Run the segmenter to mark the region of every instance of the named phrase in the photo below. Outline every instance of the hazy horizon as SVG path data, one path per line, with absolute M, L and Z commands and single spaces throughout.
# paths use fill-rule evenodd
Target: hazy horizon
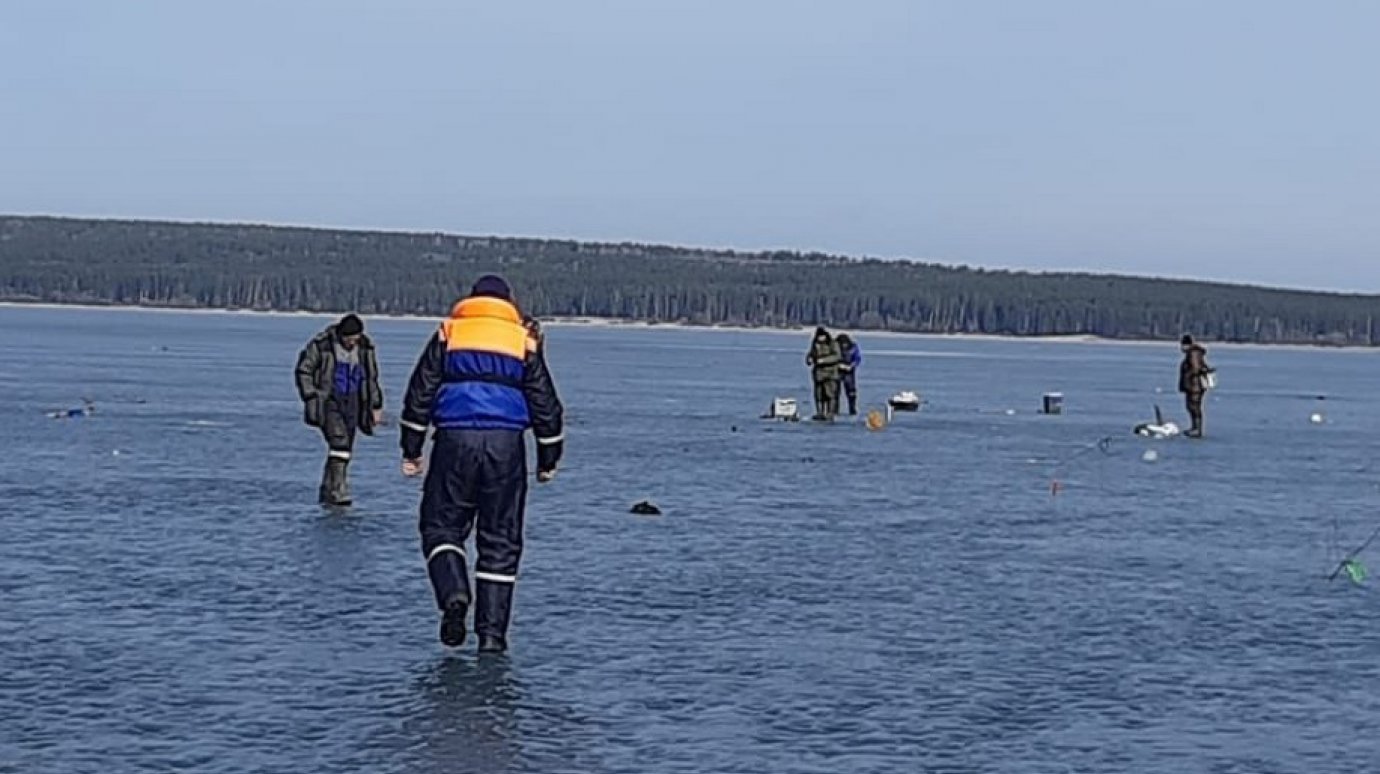
M 1380 108 L 1364 97 L 1380 62 L 1370 31 L 1380 28 L 1380 6 L 1352 0 L 1312 6 L 1275 0 L 1197 4 L 1176 0 L 1138 7 L 1074 0 L 1034 4 L 874 0 L 842 5 L 798 0 L 482 4 L 433 0 L 209 4 L 140 0 L 116 6 L 91 0 L 19 0 L 6 6 L 0 32 L 0 65 L 13 76 L 0 83 L 0 211 L 29 214 L 458 233 L 756 250 L 789 249 L 1002 269 L 1154 276 L 1340 292 L 1380 292 L 1380 146 L 1375 140 Z

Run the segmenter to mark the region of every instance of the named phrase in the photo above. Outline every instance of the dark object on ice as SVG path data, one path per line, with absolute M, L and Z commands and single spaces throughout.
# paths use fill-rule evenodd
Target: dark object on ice
M 793 398 L 779 398 L 774 399 L 767 412 L 759 418 L 764 419 L 777 419 L 783 421 L 795 422 L 800 420 L 798 405 Z
M 918 394 L 912 391 L 902 391 L 889 399 L 888 404 L 891 409 L 895 411 L 910 412 L 918 412 L 924 400 Z
M 55 419 L 75 419 L 90 416 L 95 412 L 95 406 L 93 402 L 84 398 L 82 408 L 74 408 L 49 412 L 48 417 Z
M 632 506 L 631 513 L 635 515 L 653 516 L 662 515 L 662 511 L 655 505 L 649 501 L 641 501 Z
M 1155 420 L 1151 422 L 1144 422 L 1135 426 L 1133 430 L 1135 435 L 1148 438 L 1170 438 L 1180 434 L 1180 430 L 1175 423 L 1165 421 L 1160 407 L 1155 404 Z

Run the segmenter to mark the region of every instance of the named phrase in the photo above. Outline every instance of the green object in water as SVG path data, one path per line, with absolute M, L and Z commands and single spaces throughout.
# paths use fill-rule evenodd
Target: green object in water
M 1362 583 L 1367 578 L 1367 570 L 1359 561 L 1352 559 L 1344 561 L 1343 566 L 1345 571 L 1352 582 L 1358 584 Z

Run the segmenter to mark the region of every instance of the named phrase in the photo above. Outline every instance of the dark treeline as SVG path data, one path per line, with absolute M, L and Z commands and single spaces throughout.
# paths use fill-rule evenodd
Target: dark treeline
M 1244 342 L 1373 345 L 1380 297 L 1291 291 L 1222 284 L 1106 276 L 989 271 L 888 260 L 854 260 L 814 253 L 712 251 L 647 245 L 273 227 L 0 216 L 0 300 L 334 312 L 353 310 L 368 314 L 441 315 L 481 272 L 499 271 L 513 281 L 525 310 L 539 316 L 607 317 L 641 321 L 762 326 L 816 325 L 914 332 L 1025 335 L 1094 335 L 1112 338 L 1167 339 L 1188 331 L 1209 339 Z

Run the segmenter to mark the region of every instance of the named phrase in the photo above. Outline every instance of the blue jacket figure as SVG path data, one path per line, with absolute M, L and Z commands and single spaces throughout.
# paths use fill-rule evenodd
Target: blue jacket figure
M 481 654 L 506 652 L 513 594 L 522 551 L 528 470 L 524 432 L 532 427 L 537 443 L 537 480 L 544 484 L 554 476 L 563 451 L 563 408 L 547 368 L 536 323 L 522 318 L 506 280 L 490 275 L 477 281 L 468 297 L 458 302 L 427 346 L 411 376 L 400 421 L 404 476 L 418 476 L 424 471 L 423 452 L 428 426 L 436 428 L 420 511 L 421 543 L 437 605 L 442 614 L 440 638 L 447 647 L 460 647 L 465 641 L 468 606 L 475 606 L 474 626 Z M 475 594 L 470 593 L 465 542 L 475 530 Z
M 856 371 L 862 362 L 862 355 L 859 346 L 846 334 L 840 334 L 837 338 L 842 357 L 842 363 L 840 367 L 841 377 L 845 393 L 848 399 L 850 415 L 857 415 L 857 398 Z

